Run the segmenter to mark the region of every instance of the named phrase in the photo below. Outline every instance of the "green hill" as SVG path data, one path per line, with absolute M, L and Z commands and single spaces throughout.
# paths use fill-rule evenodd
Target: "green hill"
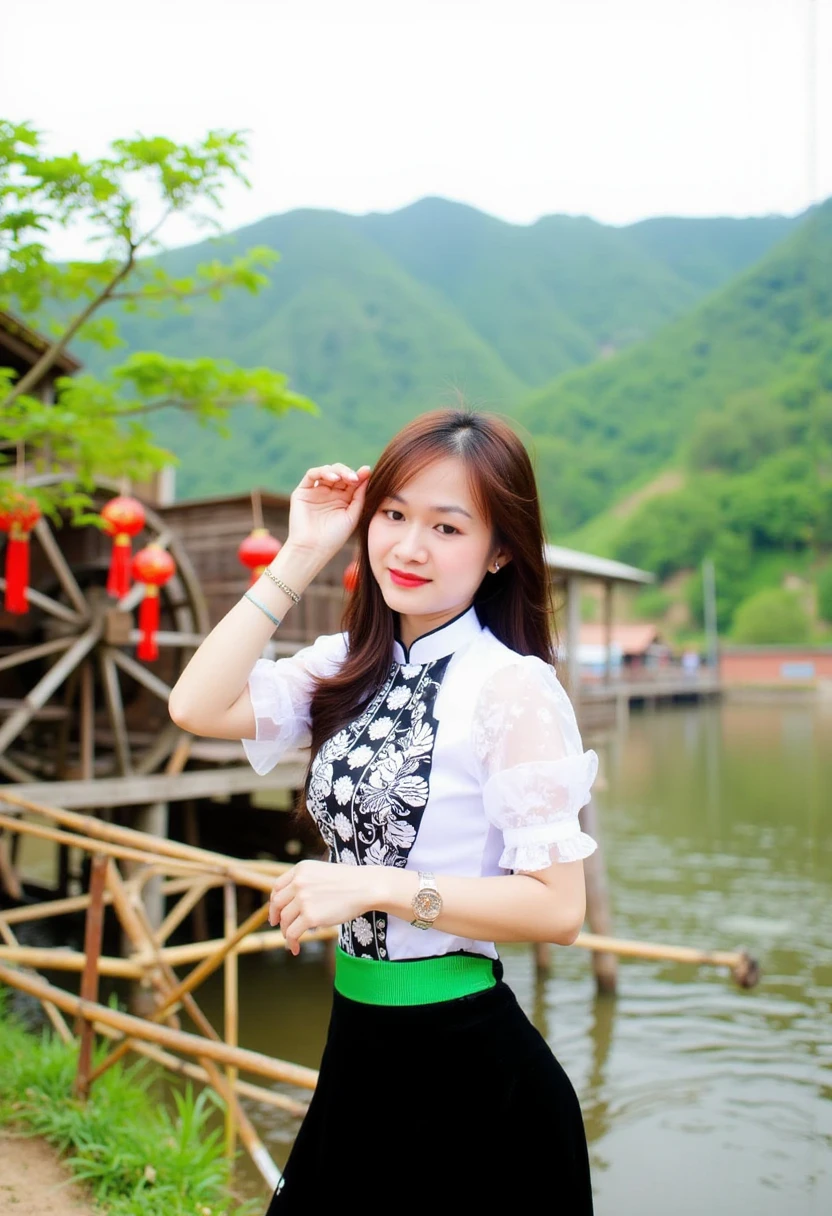
M 830 633 L 811 621 L 829 618 L 832 596 L 822 591 L 832 577 L 832 201 L 815 211 L 790 237 L 722 292 L 648 343 L 597 368 L 569 376 L 533 398 L 519 414 L 537 437 L 539 474 L 550 518 L 582 525 L 570 537 L 571 542 L 656 571 L 672 591 L 663 607 L 686 600 L 693 629 L 701 622 L 701 586 L 695 572 L 706 555 L 716 564 L 719 616 L 723 629 L 736 628 L 742 640 L 798 641 Z M 662 607 L 653 592 L 648 594 L 644 608 L 654 616 Z M 597 514 L 589 497 L 607 507 Z
M 130 350 L 155 349 L 185 357 L 206 353 L 288 371 L 294 387 L 319 403 L 321 416 L 290 415 L 276 422 L 246 410 L 235 413 L 229 439 L 222 441 L 177 416 L 159 419 L 159 435 L 182 459 L 178 492 L 184 496 L 245 488 L 256 482 L 287 490 L 310 463 L 333 453 L 351 462 L 372 461 L 385 440 L 410 416 L 463 394 L 469 401 L 513 415 L 531 388 L 563 370 L 592 362 L 600 354 L 653 333 L 695 303 L 712 280 L 723 280 L 779 231 L 773 221 L 742 220 L 737 232 L 751 233 L 731 246 L 718 222 L 681 219 L 651 250 L 643 224 L 617 230 L 582 218 L 550 217 L 528 227 L 510 225 L 458 204 L 429 198 L 393 214 L 353 217 L 327 211 L 297 211 L 267 219 L 226 237 L 219 250 L 229 255 L 254 245 L 271 245 L 282 254 L 268 289 L 257 296 L 231 294 L 219 303 L 200 303 L 189 313 L 165 312 L 156 319 L 125 316 L 122 327 Z M 210 243 L 166 253 L 165 265 L 184 276 L 218 252 Z M 681 254 L 686 239 L 707 254 L 709 283 L 693 282 Z M 78 352 L 93 368 L 103 365 L 100 351 Z
M 693 223 L 688 219 L 676 217 L 655 217 L 632 225 L 628 229 L 631 239 L 643 250 L 661 262 L 691 286 L 705 292 L 714 291 L 735 275 L 762 258 L 769 249 L 786 237 L 796 224 L 795 220 L 780 215 L 746 219 L 727 217 L 704 218 Z
M 608 507 L 627 488 L 641 483 L 680 455 L 692 438 L 697 419 L 708 410 L 720 410 L 737 395 L 747 390 L 771 386 L 793 373 L 799 376 L 817 351 L 832 312 L 832 202 L 812 214 L 756 265 L 686 316 L 672 323 L 654 338 L 590 368 L 568 374 L 533 395 L 517 409 L 517 417 L 535 437 L 545 505 L 551 529 L 561 533 L 576 529 Z

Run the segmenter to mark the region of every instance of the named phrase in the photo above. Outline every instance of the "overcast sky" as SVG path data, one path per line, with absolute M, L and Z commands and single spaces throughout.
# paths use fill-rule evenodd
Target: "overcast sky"
M 164 0 L 28 0 L 4 6 L 0 31 L 0 116 L 29 120 L 50 133 L 52 148 L 102 154 L 109 139 L 139 131 L 193 140 L 212 126 L 250 130 L 252 191 L 229 194 L 223 224 L 227 229 L 296 207 L 328 207 L 356 213 L 393 210 L 426 195 L 443 195 L 521 224 L 551 213 L 585 214 L 616 225 L 659 214 L 693 215 L 795 213 L 832 190 L 832 0 Z M 812 134 L 812 62 L 817 76 Z M 813 56 L 810 48 L 813 8 L 817 35 Z

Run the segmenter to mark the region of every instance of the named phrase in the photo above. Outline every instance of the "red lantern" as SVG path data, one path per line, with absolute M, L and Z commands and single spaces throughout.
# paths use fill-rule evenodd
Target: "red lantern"
M 156 544 L 150 544 L 136 554 L 132 562 L 132 574 L 135 580 L 145 585 L 145 595 L 139 608 L 139 628 L 142 634 L 137 649 L 137 656 L 140 660 L 152 661 L 158 658 L 158 646 L 156 636 L 159 627 L 160 613 L 159 589 L 172 577 L 176 569 L 174 561 L 168 552 Z
M 358 561 L 354 560 L 349 563 L 345 569 L 342 577 L 343 585 L 347 592 L 351 593 L 355 590 L 358 584 L 359 574 L 359 566 Z
M 252 570 L 249 586 L 253 585 L 259 578 L 267 566 L 277 555 L 282 547 L 281 542 L 271 535 L 266 528 L 256 528 L 242 542 L 238 549 L 238 558 L 241 563 Z
M 9 497 L 6 508 L 0 508 L 0 530 L 9 534 L 6 550 L 5 575 L 6 583 L 4 606 L 9 613 L 24 614 L 29 611 L 27 592 L 29 577 L 29 534 L 41 516 L 38 503 L 16 489 Z
M 107 533 L 114 538 L 107 584 L 107 593 L 118 600 L 126 595 L 130 588 L 131 550 L 131 539 L 143 530 L 145 523 L 145 514 L 144 507 L 137 499 L 126 496 L 118 496 L 108 502 L 101 511 L 101 516 L 105 520 Z

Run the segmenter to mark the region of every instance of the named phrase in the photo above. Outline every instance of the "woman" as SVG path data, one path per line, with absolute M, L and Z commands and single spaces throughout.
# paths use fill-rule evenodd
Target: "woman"
M 494 417 L 449 409 L 421 416 L 390 441 L 374 471 L 333 464 L 310 469 L 292 495 L 288 540 L 268 570 L 204 641 L 170 695 L 170 715 L 194 734 L 242 739 L 255 771 L 266 774 L 289 747 L 312 743 L 305 799 L 330 853 L 330 862 L 303 861 L 275 882 L 268 916 L 296 955 L 304 932 L 312 927 L 339 926 L 333 1011 L 318 1084 L 268 1216 L 317 1211 L 313 1203 L 355 1197 L 364 1211 L 446 1211 L 455 1202 L 497 1212 L 503 1205 L 552 1196 L 546 1210 L 585 1216 L 593 1211 L 586 1143 L 578 1101 L 565 1074 L 502 980 L 495 941 L 572 943 L 586 912 L 582 861 L 596 846 L 577 823 L 597 769 L 595 753 L 583 751 L 571 705 L 552 668 L 551 621 L 539 504 L 528 454 L 509 427 Z M 355 530 L 359 547 L 359 582 L 345 613 L 345 630 L 277 662 L 257 658 L 282 617 Z

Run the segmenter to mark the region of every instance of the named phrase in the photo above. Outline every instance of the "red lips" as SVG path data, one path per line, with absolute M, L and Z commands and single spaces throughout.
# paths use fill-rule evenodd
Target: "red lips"
M 431 580 L 412 575 L 395 569 L 389 569 L 390 576 L 395 585 L 405 588 L 414 588 L 422 586 Z

